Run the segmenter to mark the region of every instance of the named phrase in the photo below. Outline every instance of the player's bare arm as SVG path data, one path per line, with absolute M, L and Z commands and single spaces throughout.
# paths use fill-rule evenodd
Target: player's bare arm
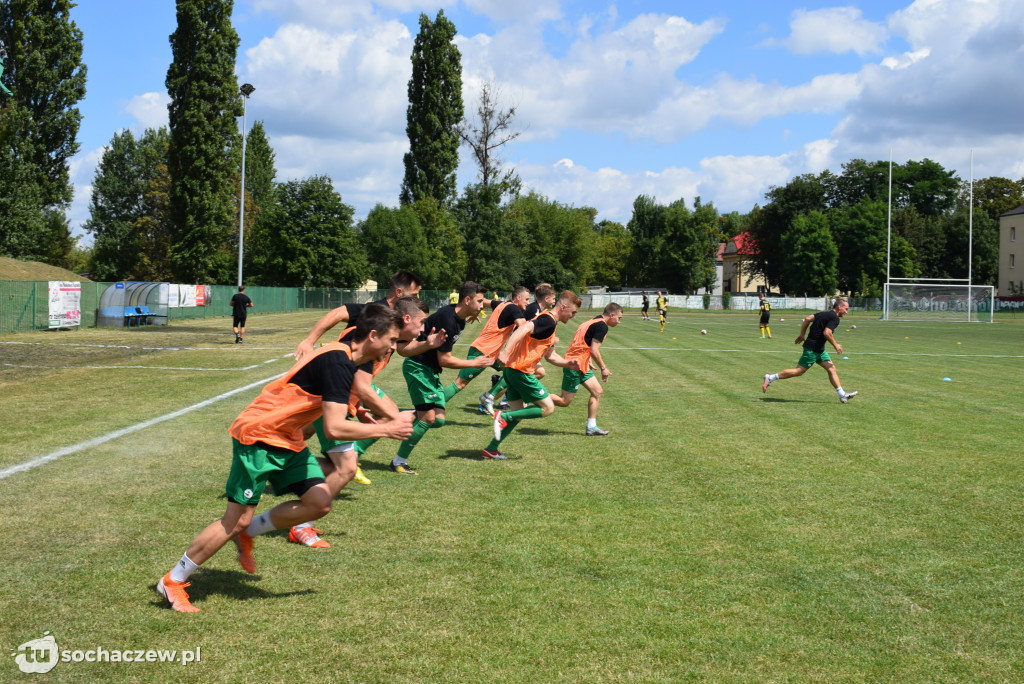
M 301 341 L 294 352 L 294 356 L 296 360 L 300 359 L 306 354 L 312 352 L 315 345 L 323 334 L 341 322 L 349 321 L 349 313 L 347 307 L 343 305 L 332 310 L 326 314 L 316 323 L 311 331 L 304 340 Z
M 480 356 L 470 360 L 458 358 L 450 352 L 438 352 L 438 363 L 443 368 L 459 369 L 466 368 L 485 368 L 491 366 L 494 362 L 493 358 L 485 356 Z
M 545 360 L 549 361 L 552 365 L 559 367 L 577 371 L 581 370 L 579 362 L 577 359 L 567 360 L 556 352 L 554 345 L 547 350 L 545 354 Z
M 593 363 L 601 370 L 602 382 L 606 382 L 612 373 L 604 362 L 599 350 L 601 345 L 601 341 L 595 340 L 591 344 L 591 358 Z
M 447 340 L 447 333 L 443 329 L 439 330 L 432 328 L 430 334 L 427 335 L 427 339 L 422 341 L 416 340 L 408 342 L 404 346 L 400 345 L 397 350 L 400 355 L 404 357 L 412 357 L 440 346 Z
M 412 433 L 413 412 L 402 412 L 393 420 L 377 423 L 365 423 L 347 420 L 348 412 L 347 404 L 323 401 L 322 405 L 325 435 L 328 439 L 340 441 L 355 441 L 364 439 L 387 438 L 402 440 L 407 439 Z
M 381 398 L 372 387 L 372 375 L 360 369 L 354 374 L 351 392 L 357 396 L 365 408 L 376 417 L 391 420 L 397 417 L 399 410 L 394 401 L 387 397 Z
M 828 328 L 825 328 L 824 333 L 826 339 L 835 349 L 837 353 L 842 354 L 842 346 L 836 342 L 832 330 Z

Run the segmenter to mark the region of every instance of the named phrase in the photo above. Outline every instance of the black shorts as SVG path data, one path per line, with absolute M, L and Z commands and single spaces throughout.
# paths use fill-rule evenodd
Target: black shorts
M 646 305 L 646 304 L 642 306 L 641 312 L 645 314 L 647 313 L 649 309 L 649 305 Z
M 769 322 L 770 312 L 766 311 L 762 311 L 760 317 L 760 325 L 767 325 Z
M 246 316 L 233 316 L 233 327 L 244 327 L 246 322 Z

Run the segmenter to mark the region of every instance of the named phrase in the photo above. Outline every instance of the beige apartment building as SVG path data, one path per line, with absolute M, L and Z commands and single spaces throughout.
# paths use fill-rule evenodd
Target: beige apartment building
M 1024 264 L 1018 263 L 1024 256 L 1024 223 L 1024 204 L 999 216 L 999 271 L 997 289 L 997 296 L 1009 296 L 1014 294 L 1014 289 L 1019 293 L 1024 293 Z M 1017 235 L 1021 235 L 1020 241 Z

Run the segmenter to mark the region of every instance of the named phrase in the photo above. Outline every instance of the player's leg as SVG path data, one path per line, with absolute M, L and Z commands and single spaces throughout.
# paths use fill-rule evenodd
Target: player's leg
M 830 382 L 836 391 L 841 403 L 847 403 L 849 399 L 857 395 L 859 392 L 847 392 L 842 388 L 835 365 L 831 360 L 823 360 L 818 362 L 828 373 Z
M 801 376 L 812 366 L 818 361 L 818 355 L 811 351 L 805 349 L 798 361 L 798 366 L 795 368 L 787 369 L 774 374 L 765 374 L 763 384 L 763 392 L 766 392 L 771 383 L 777 380 Z
M 588 391 L 590 395 L 588 402 L 588 417 L 585 435 L 590 436 L 602 436 L 607 435 L 610 431 L 599 428 L 597 424 L 597 416 L 600 400 L 603 393 L 603 388 L 597 377 L 591 372 L 582 384 Z

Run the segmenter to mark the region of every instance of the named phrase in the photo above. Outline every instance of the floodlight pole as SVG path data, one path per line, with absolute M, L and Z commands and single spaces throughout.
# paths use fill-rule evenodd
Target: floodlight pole
M 247 83 L 240 86 L 240 91 L 243 95 L 242 155 L 241 168 L 240 213 L 239 241 L 238 262 L 238 287 L 243 286 L 243 262 L 244 240 L 244 215 L 245 193 L 245 168 L 246 146 L 246 104 L 249 97 L 255 89 L 251 84 Z

